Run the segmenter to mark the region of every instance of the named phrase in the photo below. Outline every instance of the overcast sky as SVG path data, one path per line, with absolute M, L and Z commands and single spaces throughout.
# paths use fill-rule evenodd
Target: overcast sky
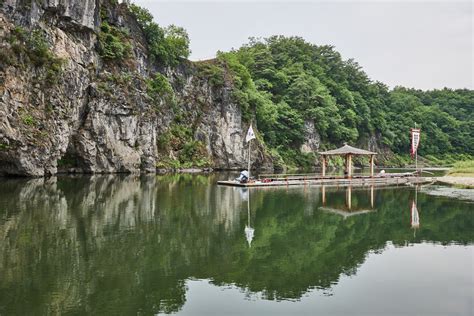
M 192 60 L 213 58 L 218 50 L 225 51 L 238 47 L 247 42 L 249 37 L 267 37 L 273 35 L 300 36 L 312 43 L 319 45 L 327 44 L 335 46 L 345 59 L 354 58 L 364 69 L 372 79 L 384 82 L 391 87 L 398 85 L 423 89 L 444 88 L 473 88 L 473 29 L 474 27 L 472 1 L 387 1 L 383 0 L 365 1 L 278 1 L 262 0 L 257 2 L 245 0 L 238 1 L 158 0 L 135 0 L 136 3 L 150 10 L 159 24 L 163 26 L 171 24 L 182 26 L 188 31 L 191 40 Z

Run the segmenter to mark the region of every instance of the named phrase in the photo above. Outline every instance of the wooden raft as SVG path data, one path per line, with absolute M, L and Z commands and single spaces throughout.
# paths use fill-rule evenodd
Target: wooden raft
M 410 184 L 420 184 L 432 182 L 434 179 L 427 177 L 418 177 L 411 174 L 387 174 L 383 176 L 376 176 L 372 177 L 368 176 L 355 176 L 351 178 L 335 177 L 329 177 L 313 176 L 307 177 L 301 176 L 266 178 L 257 180 L 247 183 L 242 183 L 231 180 L 217 182 L 219 185 L 241 187 L 265 187 L 288 186 L 320 185 L 343 186 L 387 185 Z

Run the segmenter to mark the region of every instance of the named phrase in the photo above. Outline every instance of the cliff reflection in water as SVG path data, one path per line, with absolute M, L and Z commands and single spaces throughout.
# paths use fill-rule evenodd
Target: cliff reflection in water
M 320 187 L 250 190 L 250 219 L 246 195 L 240 188 L 215 186 L 218 175 L 172 175 L 168 176 L 103 176 L 25 180 L 1 180 L 0 188 L 0 314 L 86 313 L 91 314 L 118 314 L 170 312 L 179 310 L 186 301 L 186 281 L 190 278 L 209 279 L 216 285 L 235 284 L 250 293 L 261 292 L 265 299 L 298 299 L 311 288 L 327 289 L 338 282 L 340 276 L 354 274 L 369 252 L 383 250 L 388 240 L 399 246 L 421 242 L 472 244 L 473 219 L 469 211 L 469 204 L 451 199 L 431 197 L 418 193 L 417 201 L 421 224 L 415 237 L 411 229 L 411 202 L 415 194 L 413 188 L 389 189 L 351 189 L 351 208 L 369 208 L 377 210 L 354 216 L 343 216 L 319 208 L 342 209 L 348 205 L 346 188 L 324 188 L 324 196 Z M 247 242 L 245 226 L 254 228 L 251 248 Z

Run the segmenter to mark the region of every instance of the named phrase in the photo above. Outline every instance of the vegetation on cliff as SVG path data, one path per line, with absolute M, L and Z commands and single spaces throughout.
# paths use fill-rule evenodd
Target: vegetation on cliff
M 187 33 L 183 28 L 172 25 L 164 28 L 154 22 L 153 17 L 149 11 L 134 4 L 129 7 L 131 13 L 134 15 L 144 34 L 147 41 L 150 56 L 157 62 L 166 65 L 174 66 L 188 57 L 190 53 L 189 44 L 189 38 Z
M 130 57 L 131 51 L 131 46 L 127 37 L 128 34 L 123 30 L 121 30 L 116 27 L 109 25 L 108 21 L 103 21 L 101 25 L 100 32 L 98 37 L 99 41 L 99 50 L 100 56 L 106 60 L 122 60 Z
M 58 78 L 62 71 L 63 60 L 57 57 L 51 52 L 50 45 L 41 29 L 28 30 L 18 25 L 9 33 L 6 39 L 9 44 L 9 47 L 4 47 L 0 53 L 0 71 L 9 65 L 17 66 L 21 68 L 28 64 L 34 65 L 41 72 L 36 80 L 45 86 L 57 83 Z

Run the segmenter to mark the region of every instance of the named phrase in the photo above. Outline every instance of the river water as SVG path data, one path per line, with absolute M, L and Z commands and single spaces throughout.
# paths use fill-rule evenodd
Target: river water
M 122 176 L 62 177 L 46 179 L 0 179 L 0 315 L 86 314 L 91 315 L 150 315 L 174 313 L 184 315 L 472 315 L 474 290 L 474 202 L 426 194 L 414 187 L 366 188 L 306 187 L 248 189 L 216 186 L 215 181 L 236 175 L 214 174 L 210 175 Z

